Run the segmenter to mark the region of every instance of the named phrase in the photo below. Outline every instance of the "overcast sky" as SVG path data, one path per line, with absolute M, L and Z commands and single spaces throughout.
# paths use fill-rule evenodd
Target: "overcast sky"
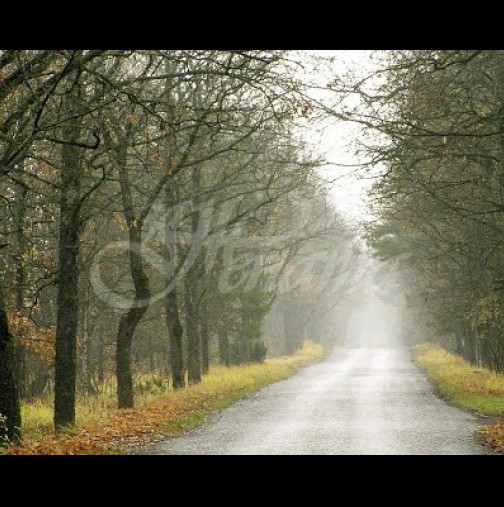
M 342 166 L 355 164 L 359 162 L 353 153 L 352 144 L 359 135 L 359 127 L 353 124 L 338 122 L 334 120 L 329 123 L 312 128 L 309 134 L 310 142 L 321 152 L 327 154 L 327 158 L 335 164 L 323 171 L 324 176 L 332 180 L 339 178 L 331 190 L 331 195 L 338 210 L 351 219 L 358 220 L 369 218 L 367 211 L 367 192 L 373 181 L 358 178 L 362 171 Z M 320 83 L 325 85 L 331 75 L 342 73 L 349 69 L 361 74 L 366 74 L 372 71 L 373 63 L 370 59 L 371 52 L 363 50 L 319 50 L 309 52 L 322 55 L 335 57 L 330 69 L 320 69 Z

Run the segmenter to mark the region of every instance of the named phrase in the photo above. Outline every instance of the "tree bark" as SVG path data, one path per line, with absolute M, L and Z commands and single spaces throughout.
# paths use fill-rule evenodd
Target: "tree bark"
M 185 281 L 184 288 L 186 319 L 186 328 L 188 347 L 188 380 L 191 385 L 201 382 L 202 371 L 201 362 L 201 341 L 198 327 L 199 317 L 199 311 L 197 298 L 195 281 L 192 276 L 188 276 Z
M 172 381 L 173 389 L 185 388 L 185 382 L 183 352 L 183 329 L 179 314 L 179 310 L 176 291 L 174 289 L 166 295 L 166 324 L 169 332 L 170 340 L 170 354 Z
M 169 218 L 177 199 L 176 193 L 170 182 L 165 188 L 165 210 L 166 214 L 165 235 L 165 254 L 167 278 L 166 281 L 167 287 L 172 283 L 173 287 L 167 292 L 165 302 L 166 315 L 165 320 L 169 335 L 170 343 L 170 356 L 172 383 L 174 389 L 185 388 L 185 377 L 183 351 L 183 336 L 184 332 L 180 316 L 180 310 L 177 295 L 175 280 L 177 243 L 175 226 Z
M 200 301 L 200 317 L 201 323 L 200 330 L 201 338 L 202 360 L 202 373 L 206 375 L 209 371 L 209 332 L 208 321 L 207 306 L 205 301 Z
M 16 218 L 16 246 L 17 252 L 16 257 L 15 286 L 15 304 L 17 313 L 24 315 L 25 305 L 24 297 L 26 282 L 26 272 L 24 255 L 26 251 L 25 228 L 26 202 L 28 190 L 25 185 L 20 185 L 17 194 L 16 210 L 15 214 Z M 15 365 L 15 369 L 20 398 L 23 399 L 27 396 L 27 382 L 26 351 L 20 339 L 22 335 L 18 334 L 14 344 Z
M 3 293 L 0 286 L 0 416 L 6 420 L 0 422 L 0 445 L 7 443 L 18 443 L 21 438 L 21 414 L 18 388 L 14 372 L 14 353 L 13 349 L 12 336 L 9 329 L 8 320 L 4 304 Z
M 177 192 L 172 178 L 165 186 L 165 236 L 167 277 L 166 282 L 167 286 L 172 283 L 173 287 L 167 293 L 165 301 L 166 305 L 166 315 L 165 319 L 170 341 L 170 361 L 173 389 L 185 388 L 185 375 L 183 351 L 183 336 L 184 332 L 180 316 L 180 306 L 178 300 L 175 281 L 176 273 L 177 241 L 176 225 L 169 218 L 178 200 Z M 172 83 L 169 77 L 165 83 L 166 100 L 170 107 L 167 113 L 167 121 L 174 122 L 173 113 L 175 105 L 172 95 Z M 166 137 L 166 155 L 168 163 L 176 156 L 176 148 L 171 139 Z M 173 72 L 172 63 L 169 59 L 165 60 L 165 68 L 167 75 Z
M 126 163 L 126 152 L 122 151 L 119 158 L 120 162 L 119 166 L 121 191 L 124 213 L 127 221 L 129 240 L 129 257 L 131 276 L 133 282 L 135 294 L 132 306 L 120 319 L 117 338 L 116 362 L 118 409 L 132 408 L 134 404 L 133 379 L 131 361 L 131 347 L 135 331 L 148 308 L 151 295 L 149 280 L 145 270 L 141 255 L 142 241 L 142 222 L 135 218 L 132 195 Z
M 202 368 L 202 357 L 201 338 L 199 326 L 200 322 L 200 313 L 199 308 L 202 291 L 201 290 L 202 277 L 204 276 L 203 261 L 201 252 L 199 252 L 188 272 L 184 283 L 185 291 L 186 329 L 188 344 L 188 377 L 190 385 L 201 382 Z M 194 209 L 191 215 L 192 248 L 198 248 L 198 242 L 202 242 L 203 238 L 199 237 L 200 232 L 199 229 L 201 216 L 200 203 L 198 194 L 201 187 L 201 167 L 195 167 L 192 171 L 192 190 L 194 194 L 193 203 Z
M 219 355 L 221 364 L 225 365 L 226 367 L 230 367 L 230 346 L 229 339 L 225 330 L 219 327 L 217 330 L 218 343 L 219 349 Z
M 61 178 L 60 222 L 59 245 L 59 264 L 57 310 L 56 347 L 55 368 L 55 402 L 54 421 L 56 429 L 75 425 L 76 354 L 79 305 L 78 300 L 78 270 L 80 222 L 78 212 L 80 201 L 81 171 L 81 153 L 78 147 L 71 145 L 64 145 L 62 149 L 62 156 L 63 168 Z M 79 130 L 75 127 L 69 127 L 65 133 L 65 138 L 75 142 L 78 138 Z
M 88 285 L 82 310 L 82 333 L 83 337 L 82 348 L 83 346 L 82 355 L 82 383 L 84 391 L 87 395 L 92 395 L 96 394 L 93 386 L 92 377 L 92 371 L 93 367 L 92 362 L 92 350 L 91 337 L 94 331 L 94 325 L 89 315 L 90 311 L 90 287 Z
M 132 408 L 134 404 L 133 379 L 131 360 L 131 347 L 133 338 L 136 328 L 141 320 L 148 307 L 142 307 L 140 308 L 131 308 L 120 320 L 117 339 L 116 362 L 116 370 L 118 386 L 117 394 L 118 400 L 118 408 L 123 409 Z
M 103 326 L 100 322 L 98 333 L 97 331 L 97 380 L 100 387 L 104 385 L 105 379 L 105 335 Z

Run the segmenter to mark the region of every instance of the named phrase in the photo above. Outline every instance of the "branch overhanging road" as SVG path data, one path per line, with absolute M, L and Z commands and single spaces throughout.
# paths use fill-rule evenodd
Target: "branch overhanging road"
M 291 378 L 264 389 L 255 395 L 211 416 L 204 425 L 183 436 L 169 439 L 147 450 L 146 454 L 225 454 L 229 455 L 252 454 L 463 454 L 474 455 L 491 453 L 477 443 L 475 433 L 482 421 L 470 413 L 451 406 L 436 396 L 432 385 L 422 372 L 412 363 L 409 351 L 405 348 L 385 349 L 362 349 L 335 350 L 325 361 L 305 369 Z

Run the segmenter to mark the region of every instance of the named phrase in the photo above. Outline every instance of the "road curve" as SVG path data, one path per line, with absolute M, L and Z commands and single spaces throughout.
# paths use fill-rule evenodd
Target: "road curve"
M 146 454 L 223 454 L 227 455 L 274 454 L 329 454 L 336 455 L 377 454 L 489 454 L 476 441 L 474 434 L 481 422 L 477 417 L 447 404 L 434 394 L 432 386 L 423 373 L 412 363 L 409 351 L 403 348 L 391 349 L 359 349 L 337 350 L 326 360 L 303 370 L 291 378 L 268 387 L 253 396 L 209 417 L 204 425 L 183 436 L 169 439 L 145 451 Z

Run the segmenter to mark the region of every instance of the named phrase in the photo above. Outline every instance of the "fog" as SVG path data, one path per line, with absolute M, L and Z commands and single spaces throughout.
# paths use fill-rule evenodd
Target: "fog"
M 402 346 L 404 342 L 403 331 L 403 322 L 407 310 L 402 286 L 399 281 L 399 276 L 396 265 L 385 265 L 365 255 L 361 269 L 365 270 L 360 282 L 353 289 L 348 302 L 349 309 L 343 342 L 345 346 L 353 348 L 369 347 L 374 348 L 392 348 Z
M 383 297 L 377 286 L 371 286 L 363 289 L 361 301 L 353 306 L 349 314 L 343 343 L 348 347 L 355 348 L 393 348 L 403 345 L 402 334 L 402 321 L 404 309 L 391 298 Z
M 357 251 L 352 251 L 353 240 L 333 244 L 333 251 L 327 254 L 327 266 L 333 264 L 335 268 L 328 282 L 313 284 L 314 275 L 306 277 L 312 285 L 308 288 L 302 283 L 278 296 L 266 318 L 263 328 L 263 337 L 270 350 L 271 355 L 279 355 L 289 349 L 284 347 L 282 337 L 288 342 L 294 340 L 292 334 L 301 333 L 303 338 L 320 343 L 329 348 L 364 349 L 391 349 L 404 347 L 425 339 L 425 331 L 407 303 L 405 286 L 398 262 L 386 262 L 375 259 L 361 244 Z
M 430 453 L 457 433 L 463 443 L 472 430 L 465 414 L 442 413 L 440 401 L 411 357 L 429 348 L 412 349 L 411 345 L 429 340 L 461 355 L 473 365 L 504 371 L 502 240 L 504 179 L 498 177 L 503 157 L 504 52 L 498 51 L 438 50 L 0 50 L 0 453 L 55 454 L 128 453 L 206 422 L 198 438 L 176 448 L 164 441 L 155 453 L 404 453 L 425 449 L 417 437 L 431 431 Z M 224 408 L 220 425 L 212 426 L 211 412 Z M 478 452 L 455 443 L 447 451 Z

